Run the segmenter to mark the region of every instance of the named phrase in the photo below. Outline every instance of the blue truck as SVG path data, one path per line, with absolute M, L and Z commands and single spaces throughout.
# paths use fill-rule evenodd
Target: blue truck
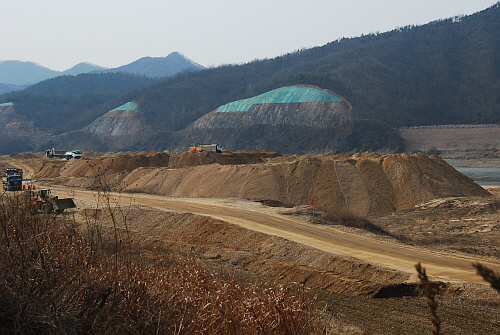
M 18 168 L 7 168 L 5 171 L 5 175 L 2 179 L 2 182 L 4 191 L 18 191 L 22 190 L 23 174 L 23 170 Z

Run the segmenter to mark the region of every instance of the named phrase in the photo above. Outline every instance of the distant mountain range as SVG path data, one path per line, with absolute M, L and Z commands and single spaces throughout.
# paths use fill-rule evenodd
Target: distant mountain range
M 15 85 L 31 85 L 47 79 L 65 75 L 76 75 L 82 73 L 86 73 L 105 69 L 105 68 L 87 63 L 80 63 L 65 71 L 56 71 L 32 62 L 12 60 L 0 61 L 0 83 Z
M 423 125 L 472 124 L 500 123 L 500 2 L 484 10 L 471 15 L 440 20 L 421 26 L 408 26 L 387 32 L 337 40 L 322 46 L 298 51 L 271 59 L 257 60 L 244 64 L 221 66 L 199 71 L 184 70 L 201 68 L 178 53 L 162 58 L 143 58 L 121 69 L 129 73 L 102 73 L 107 70 L 46 80 L 23 90 L 0 95 L 0 103 L 13 103 L 5 107 L 0 122 L 0 153 L 43 150 L 53 147 L 71 147 L 89 151 L 184 150 L 193 143 L 222 143 L 229 149 L 253 150 L 263 148 L 291 154 L 304 153 L 343 153 L 362 150 L 388 152 L 404 150 L 404 141 L 398 134 L 398 128 Z M 319 115 L 324 112 L 319 102 L 309 114 L 303 111 L 301 103 L 276 110 L 274 103 L 245 118 L 241 111 L 223 117 L 217 108 L 236 101 L 246 104 L 248 100 L 279 88 L 293 85 L 312 86 L 334 92 L 353 107 L 341 126 L 330 123 L 322 129 L 307 123 L 311 115 Z M 155 64 L 167 70 L 163 62 L 166 57 L 189 65 L 173 76 L 151 79 L 152 73 L 162 76 L 167 72 L 150 72 Z M 139 112 L 107 113 L 128 102 L 136 103 Z M 299 124 L 289 122 L 303 117 L 306 121 Z M 203 128 L 193 126 L 201 123 L 211 125 Z M 82 130 L 91 128 L 99 130 L 93 133 Z
M 179 53 L 175 52 L 165 57 L 144 57 L 127 65 L 112 69 L 105 70 L 102 72 L 120 72 L 140 74 L 150 77 L 163 77 L 170 76 L 187 69 L 193 69 L 197 70 L 204 69 L 204 67 L 190 60 Z
M 70 75 L 73 76 L 84 73 L 105 72 L 119 72 L 137 74 L 155 78 L 160 77 L 170 76 L 187 69 L 203 69 L 204 67 L 190 60 L 176 51 L 165 57 L 145 57 L 126 65 L 120 67 L 109 69 L 96 65 L 84 62 L 80 63 L 65 71 L 55 71 L 32 62 L 19 61 L 15 60 L 0 61 L 0 94 L 9 92 L 14 90 L 18 90 L 42 81 L 60 76 Z

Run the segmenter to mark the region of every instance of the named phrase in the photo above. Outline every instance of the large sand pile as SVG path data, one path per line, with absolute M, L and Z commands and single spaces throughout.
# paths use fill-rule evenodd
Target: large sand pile
M 274 200 L 289 204 L 311 204 L 311 199 L 315 198 L 317 208 L 334 213 L 351 214 L 364 217 L 381 215 L 399 210 L 409 209 L 422 202 L 438 198 L 468 196 L 489 196 L 489 193 L 436 156 L 428 156 L 418 153 L 413 155 L 403 154 L 381 156 L 373 153 L 327 156 L 281 156 L 275 153 L 263 151 L 256 153 L 243 152 L 218 154 L 212 153 L 170 155 L 166 153 L 154 153 L 108 157 L 97 159 L 63 162 L 45 160 L 37 174 L 38 178 L 57 177 L 71 178 L 79 177 L 78 182 L 83 178 L 101 176 L 108 179 L 106 185 L 111 185 L 114 190 L 129 192 L 143 192 L 170 196 L 240 198 L 259 200 Z

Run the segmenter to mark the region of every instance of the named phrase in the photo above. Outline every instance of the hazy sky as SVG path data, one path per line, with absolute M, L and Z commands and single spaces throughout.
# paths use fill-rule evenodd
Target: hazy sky
M 256 59 L 271 58 L 300 49 L 323 45 L 341 37 L 354 37 L 373 32 L 383 32 L 407 25 L 420 25 L 439 19 L 480 11 L 494 4 L 496 0 L 286 0 L 122 0 L 0 0 L 0 60 L 13 60 L 32 61 L 49 68 L 60 71 L 65 70 L 81 62 L 87 62 L 106 67 L 116 67 L 127 64 L 144 56 L 163 57 L 174 51 L 178 51 L 194 61 L 208 67 L 224 64 L 236 64 L 248 62 Z

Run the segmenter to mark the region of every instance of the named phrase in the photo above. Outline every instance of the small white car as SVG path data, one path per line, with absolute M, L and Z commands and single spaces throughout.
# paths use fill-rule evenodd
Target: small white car
M 76 150 L 74 151 L 72 151 L 72 156 L 74 159 L 78 159 L 82 158 L 82 153 L 80 151 Z
M 81 152 L 76 150 L 77 151 L 67 151 L 64 155 L 64 159 L 67 160 L 71 159 L 72 158 L 76 159 L 80 159 L 82 156 Z

